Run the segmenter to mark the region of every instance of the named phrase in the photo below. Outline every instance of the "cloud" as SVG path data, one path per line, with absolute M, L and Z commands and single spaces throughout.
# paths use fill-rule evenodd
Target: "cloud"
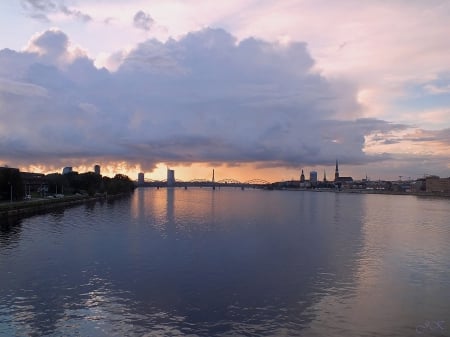
M 67 35 L 61 31 L 51 29 L 53 30 L 48 30 L 43 33 L 37 35 L 30 40 L 29 44 L 27 49 L 32 52 L 36 52 L 43 56 L 48 56 L 54 58 L 60 57 L 62 55 L 67 51 L 69 41 Z
M 405 135 L 404 139 L 414 142 L 438 142 L 450 146 L 450 128 L 439 130 L 425 130 L 419 129 L 412 133 Z
M 24 7 L 31 10 L 38 11 L 46 12 L 56 10 L 57 6 L 58 5 L 54 2 L 50 0 L 22 0 L 21 2 Z
M 19 96 L 39 96 L 43 97 L 47 96 L 47 90 L 40 86 L 32 84 L 27 83 L 23 83 L 0 78 L 0 92 L 12 94 Z
M 60 7 L 60 11 L 66 15 L 69 16 L 73 17 L 79 20 L 84 22 L 88 22 L 92 20 L 92 18 L 91 16 L 76 9 L 71 9 L 64 5 L 61 5 Z
M 28 59 L 28 63 L 24 63 L 24 67 L 28 67 L 25 71 L 30 71 L 30 63 L 52 65 L 61 68 L 75 61 L 75 60 L 85 58 L 86 52 L 78 47 L 71 44 L 67 35 L 58 29 L 53 28 L 43 32 L 35 34 L 29 41 L 24 53 L 15 53 L 17 58 Z M 31 64 L 31 68 L 35 67 L 35 65 Z
M 188 34 L 179 40 L 170 39 L 164 43 L 153 40 L 144 41 L 129 52 L 115 72 L 96 68 L 92 59 L 82 54 L 70 54 L 71 42 L 63 32 L 50 30 L 33 37 L 30 50 L 19 53 L 7 50 L 0 51 L 0 77 L 14 82 L 16 89 L 0 91 L 0 118 L 9 122 L 8 128 L 0 128 L 0 160 L 37 165 L 78 165 L 87 161 L 122 161 L 150 169 L 160 162 L 173 163 L 213 162 L 230 163 L 257 163 L 262 167 L 331 164 L 337 158 L 349 164 L 361 164 L 389 158 L 386 154 L 367 155 L 364 150 L 366 135 L 375 133 L 386 134 L 404 129 L 408 126 L 375 119 L 362 118 L 342 119 L 343 111 L 355 116 L 361 115 L 361 108 L 356 101 L 357 88 L 350 83 L 335 78 L 329 79 L 314 71 L 314 61 L 304 43 L 279 44 L 251 38 L 240 41 L 226 31 L 218 29 L 205 29 Z M 57 63 L 64 56 L 64 67 Z
M 62 13 L 66 16 L 71 17 L 83 22 L 88 22 L 92 20 L 91 16 L 76 9 L 66 6 L 62 0 L 21 0 L 22 7 L 27 11 L 30 16 L 35 19 L 46 22 L 51 22 L 49 15 L 58 13 Z
M 443 73 L 438 73 L 435 79 L 434 79 L 428 83 L 424 84 L 423 88 L 424 88 L 425 92 L 428 93 L 432 95 L 446 95 L 450 94 L 450 74 L 449 72 L 445 72 Z
M 450 85 L 442 86 L 438 86 L 431 84 L 427 84 L 429 85 L 425 85 L 425 87 L 426 91 L 432 94 L 446 94 L 450 93 Z
M 136 28 L 148 31 L 153 27 L 154 21 L 149 14 L 146 13 L 141 10 L 135 14 L 133 19 L 133 23 Z

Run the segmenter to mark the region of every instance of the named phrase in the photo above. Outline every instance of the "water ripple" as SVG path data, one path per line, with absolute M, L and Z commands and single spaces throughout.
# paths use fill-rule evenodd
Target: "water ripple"
M 79 206 L 21 220 L 0 228 L 0 335 L 11 336 L 322 336 L 414 336 L 416 327 L 429 319 L 446 320 L 450 307 L 445 295 L 450 291 L 450 229 L 448 225 L 450 214 L 447 201 L 371 195 L 221 189 L 214 192 L 204 189 L 180 190 L 137 190 L 132 198 Z

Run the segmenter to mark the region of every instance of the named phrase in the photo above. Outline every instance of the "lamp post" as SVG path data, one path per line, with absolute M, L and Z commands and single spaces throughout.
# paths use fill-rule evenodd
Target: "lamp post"
M 12 203 L 13 199 L 13 187 L 11 182 L 7 183 L 10 185 L 10 203 Z

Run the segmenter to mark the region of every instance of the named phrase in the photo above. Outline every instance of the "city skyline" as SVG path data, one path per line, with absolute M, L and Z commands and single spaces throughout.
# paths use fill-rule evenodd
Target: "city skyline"
M 81 172 L 100 162 L 103 174 L 124 173 L 135 179 L 140 171 L 155 180 L 166 176 L 166 166 L 173 168 L 181 180 L 208 177 L 213 167 L 221 175 L 244 181 L 253 178 L 276 180 L 298 179 L 300 170 L 324 172 L 332 178 L 334 162 L 337 158 L 346 175 L 363 178 L 394 180 L 400 176 L 418 178 L 427 175 L 450 176 L 450 46 L 448 42 L 450 5 L 447 1 L 412 2 L 398 0 L 387 3 L 376 1 L 360 2 L 349 0 L 338 3 L 327 1 L 233 1 L 213 6 L 207 2 L 139 1 L 92 2 L 84 0 L 24 0 L 0 4 L 0 27 L 4 33 L 0 38 L 0 113 L 1 163 L 27 171 L 50 173 L 69 165 Z

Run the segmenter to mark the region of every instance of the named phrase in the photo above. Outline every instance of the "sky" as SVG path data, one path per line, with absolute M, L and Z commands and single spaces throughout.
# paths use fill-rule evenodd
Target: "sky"
M 216 180 L 233 179 L 244 181 L 255 179 L 274 181 L 298 179 L 302 168 L 306 175 L 312 170 L 333 179 L 335 161 L 339 160 L 340 175 L 373 179 L 413 179 L 429 175 L 450 177 L 450 0 L 365 0 L 233 0 L 217 2 L 202 0 L 155 0 L 149 1 L 109 0 L 5 0 L 0 6 L 0 164 L 36 172 L 59 172 L 67 165 L 80 172 L 92 171 L 95 164 L 101 164 L 103 174 L 124 173 L 136 180 L 138 172 L 145 172 L 146 179 L 165 179 L 167 166 L 175 170 L 177 180 L 210 179 L 214 167 Z

